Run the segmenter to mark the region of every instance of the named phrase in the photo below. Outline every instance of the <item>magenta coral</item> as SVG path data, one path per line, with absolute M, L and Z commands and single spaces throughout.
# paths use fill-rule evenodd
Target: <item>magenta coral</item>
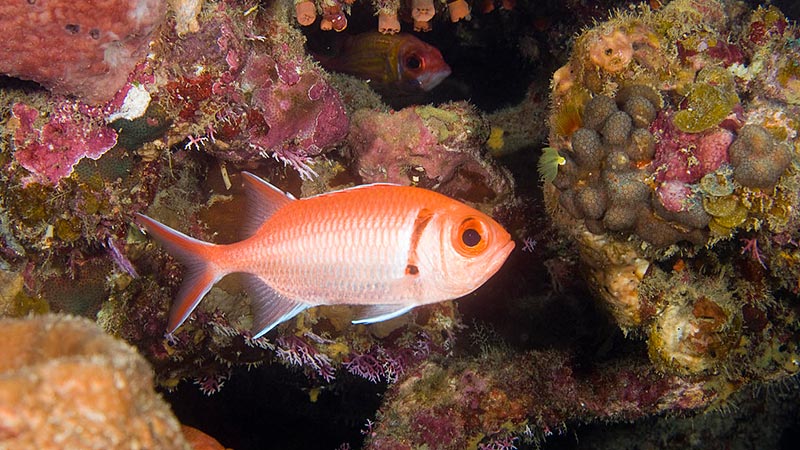
M 302 177 L 311 178 L 315 172 L 310 168 L 311 159 L 331 149 L 343 140 L 347 132 L 349 121 L 339 94 L 329 83 L 322 70 L 295 47 L 266 37 L 266 29 L 277 25 L 266 20 L 247 24 L 251 31 L 241 32 L 230 15 L 236 12 L 227 10 L 207 19 L 200 32 L 208 35 L 194 40 L 191 54 L 204 54 L 209 62 L 206 72 L 198 75 L 188 73 L 167 85 L 171 100 L 181 107 L 179 115 L 182 119 L 195 120 L 199 115 L 214 120 L 203 128 L 211 130 L 203 149 L 218 158 L 236 162 L 248 162 L 270 157 L 296 169 Z M 201 138 L 192 133 L 191 148 L 198 148 Z
M 35 81 L 57 93 L 74 95 L 88 102 L 98 104 L 110 100 L 118 90 L 124 86 L 128 75 L 146 54 L 151 35 L 164 20 L 166 7 L 164 0 L 129 0 L 94 2 L 77 2 L 69 0 L 50 0 L 46 1 L 0 1 L 0 27 L 7 38 L 0 48 L 0 73 Z
M 96 160 L 116 144 L 117 135 L 114 130 L 97 124 L 85 117 L 76 118 L 71 115 L 70 104 L 64 104 L 53 113 L 41 129 L 35 128 L 34 123 L 39 116 L 39 111 L 32 107 L 18 102 L 11 110 L 18 122 L 13 141 L 16 150 L 14 156 L 20 165 L 32 173 L 28 180 L 48 184 L 55 184 L 72 173 L 73 168 L 82 158 L 87 157 Z
M 374 383 L 379 382 L 384 373 L 383 367 L 375 357 L 369 354 L 361 354 L 353 357 L 348 361 L 343 363 L 343 366 L 351 373 L 366 379 Z
M 314 172 L 306 165 L 310 158 L 331 147 L 345 137 L 348 121 L 339 95 L 318 72 L 304 68 L 300 59 L 260 56 L 254 56 L 247 62 L 241 82 L 246 86 L 252 86 L 252 104 L 261 114 L 268 129 L 265 133 L 262 127 L 254 126 L 249 129 L 250 145 L 260 152 L 271 154 L 281 161 L 296 168 L 303 176 L 310 177 Z
M 695 183 L 706 174 L 714 171 L 728 161 L 728 148 L 733 141 L 734 136 L 731 131 L 721 128 L 714 128 L 702 133 L 685 133 L 676 128 L 669 112 L 661 111 L 649 129 L 656 138 L 654 164 L 658 181 L 673 180 L 689 183 Z

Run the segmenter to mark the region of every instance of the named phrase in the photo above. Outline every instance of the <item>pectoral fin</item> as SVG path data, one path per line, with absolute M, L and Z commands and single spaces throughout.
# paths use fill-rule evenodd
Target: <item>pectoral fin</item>
M 395 318 L 413 309 L 415 305 L 410 305 L 386 304 L 384 305 L 371 305 L 367 307 L 362 311 L 361 318 L 352 321 L 353 324 L 367 324 L 379 322 Z

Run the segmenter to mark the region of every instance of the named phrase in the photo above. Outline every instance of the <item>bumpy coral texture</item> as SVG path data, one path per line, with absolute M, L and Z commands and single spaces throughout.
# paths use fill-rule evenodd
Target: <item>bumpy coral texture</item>
M 737 138 L 729 150 L 731 162 L 735 165 L 734 174 L 734 179 L 744 186 L 758 188 L 772 188 L 791 163 L 791 151 L 787 145 L 777 143 L 764 128 L 752 125 L 748 125 L 742 128 Z
M 600 234 L 606 231 L 633 231 L 641 238 L 659 246 L 686 240 L 698 243 L 705 239 L 705 228 L 710 220 L 693 189 L 686 184 L 719 167 L 727 158 L 726 150 L 733 138 L 730 132 L 720 129 L 701 135 L 689 135 L 673 129 L 669 119 L 656 115 L 656 108 L 661 102 L 658 92 L 641 85 L 632 85 L 621 91 L 613 98 L 597 94 L 586 104 L 583 115 L 583 126 L 571 135 L 571 152 L 567 153 L 567 161 L 553 183 L 561 190 L 559 203 L 573 218 L 582 219 L 590 231 Z M 689 139 L 696 149 L 692 156 L 683 151 Z M 647 179 L 654 173 L 658 183 L 653 193 Z M 680 132 L 682 141 L 673 137 Z
M 355 156 L 359 174 L 365 182 L 388 182 L 402 184 L 412 184 L 430 188 L 436 187 L 439 192 L 477 202 L 502 198 L 510 193 L 513 185 L 510 176 L 504 171 L 481 155 L 480 147 L 488 136 L 488 127 L 484 118 L 466 103 L 452 103 L 435 108 L 429 106 L 408 108 L 392 113 L 386 113 L 369 110 L 358 110 L 353 117 L 353 124 L 348 137 L 348 143 Z
M 152 389 L 153 375 L 148 363 L 129 346 L 105 334 L 89 320 L 52 315 L 19 320 L 0 320 L 0 338 L 4 344 L 0 348 L 0 448 L 76 448 L 89 449 L 134 448 L 189 449 L 177 421 L 166 404 Z
M 571 151 L 565 152 L 567 160 L 554 181 L 555 186 L 560 190 L 559 203 L 573 218 L 583 219 L 589 231 L 599 234 L 608 231 L 632 231 L 642 239 L 660 247 L 684 241 L 700 244 L 706 241 L 712 216 L 729 216 L 712 205 L 717 196 L 730 195 L 734 187 L 730 178 L 746 188 L 773 189 L 791 164 L 792 156 L 789 146 L 776 140 L 765 128 L 755 125 L 741 126 L 740 114 L 725 112 L 719 126 L 715 124 L 697 132 L 685 132 L 677 126 L 683 110 L 657 109 L 662 102 L 659 92 L 643 85 L 632 85 L 620 90 L 614 98 L 597 94 L 586 103 L 582 116 L 583 125 L 570 136 Z M 710 184 L 727 183 L 731 188 L 723 193 Z
M 146 54 L 150 37 L 165 17 L 165 5 L 163 0 L 129 0 L 94 2 L 76 2 L 68 0 L 40 0 L 36 1 L 12 1 L 0 3 L 0 28 L 6 36 L 13 36 L 13 39 L 5 39 L 0 49 L 0 72 L 15 77 L 36 81 L 56 93 L 74 95 L 88 102 L 97 104 L 106 102 L 123 86 L 134 67 Z

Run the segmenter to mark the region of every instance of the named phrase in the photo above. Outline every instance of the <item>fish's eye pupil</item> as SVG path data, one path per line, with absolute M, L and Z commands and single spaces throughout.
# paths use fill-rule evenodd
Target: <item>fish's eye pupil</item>
M 481 240 L 481 236 L 479 232 L 473 228 L 469 228 L 464 230 L 462 234 L 462 242 L 468 247 L 474 247 L 479 244 Z
M 407 68 L 412 69 L 418 69 L 422 66 L 422 62 L 420 58 L 416 55 L 410 55 L 406 60 L 406 64 Z

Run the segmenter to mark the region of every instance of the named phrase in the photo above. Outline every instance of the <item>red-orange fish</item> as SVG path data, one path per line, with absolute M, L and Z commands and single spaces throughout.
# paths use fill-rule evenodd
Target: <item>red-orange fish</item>
M 171 333 L 181 325 L 215 283 L 229 273 L 249 273 L 254 320 L 253 335 L 258 337 L 307 308 L 320 305 L 362 305 L 366 307 L 363 317 L 353 323 L 372 323 L 396 317 L 418 306 L 461 297 L 477 289 L 501 267 L 515 245 L 509 234 L 490 217 L 462 203 L 432 191 L 414 187 L 380 184 L 361 186 L 297 200 L 251 174 L 244 172 L 243 177 L 254 207 L 251 212 L 252 234 L 244 240 L 228 245 L 211 244 L 187 236 L 143 215 L 138 217 L 146 229 L 171 253 L 183 261 L 187 271 L 183 285 L 171 310 L 167 331 Z
M 325 68 L 355 76 L 369 81 L 376 91 L 387 94 L 429 91 L 438 85 L 451 73 L 451 69 L 444 60 L 440 51 L 434 47 L 409 34 L 400 33 L 393 35 L 387 35 L 376 32 L 369 32 L 347 37 L 338 53 L 332 58 L 319 58 Z

